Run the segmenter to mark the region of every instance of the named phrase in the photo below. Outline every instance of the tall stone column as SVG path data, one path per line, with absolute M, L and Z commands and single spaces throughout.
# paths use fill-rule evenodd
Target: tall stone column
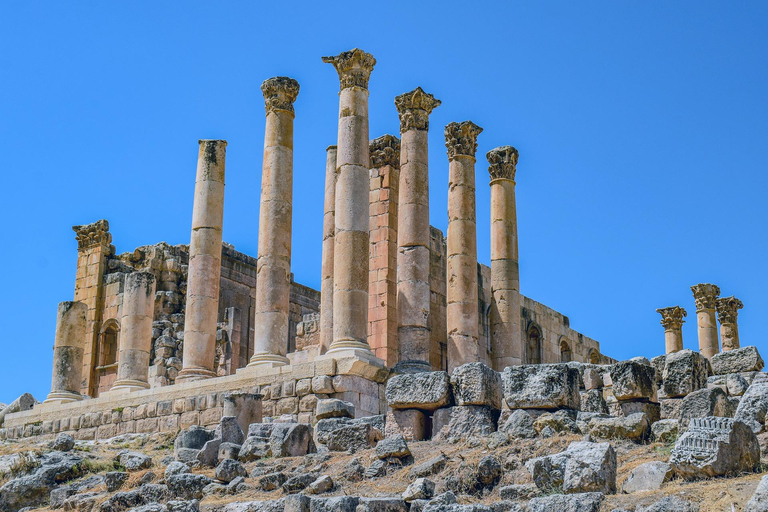
M 149 388 L 148 379 L 148 373 L 152 340 L 152 325 L 153 321 L 156 284 L 155 276 L 148 272 L 135 272 L 127 275 L 125 281 L 122 310 L 120 325 L 121 329 L 119 345 L 118 368 L 117 379 L 109 391 L 131 391 Z
M 724 351 L 728 351 L 740 348 L 737 319 L 738 315 L 738 310 L 743 308 L 742 301 L 732 296 L 724 298 L 718 298 L 716 302 L 716 308 L 718 317 L 720 324 L 720 330 L 722 349 Z
M 328 354 L 340 356 L 342 352 L 358 350 L 371 354 L 367 339 L 368 308 L 369 198 L 369 160 L 368 81 L 376 61 L 373 56 L 357 48 L 332 57 L 323 57 L 323 62 L 333 64 L 338 73 L 340 81 L 337 163 L 337 177 L 335 199 L 333 338 Z
M 320 312 L 320 353 L 326 353 L 333 339 L 333 292 L 334 281 L 333 277 L 334 267 L 335 204 L 336 175 L 337 167 L 337 146 L 329 146 L 327 150 L 325 184 L 323 228 L 321 297 Z
M 399 174 L 400 162 L 400 139 L 391 135 L 385 135 L 370 141 L 370 211 L 369 296 L 369 319 L 368 342 L 374 354 L 391 367 L 398 363 L 399 351 L 397 340 L 397 251 Z
M 699 346 L 700 351 L 705 357 L 710 358 L 719 352 L 719 343 L 716 316 L 716 300 L 720 293 L 719 287 L 713 284 L 698 284 L 691 287 L 694 297 L 696 306 Z
M 76 302 L 68 301 L 58 304 L 53 364 L 52 385 L 51 391 L 45 402 L 69 402 L 82 400 L 81 388 L 84 348 L 86 340 L 88 305 L 83 302 Z
M 447 279 L 446 298 L 447 302 L 448 372 L 458 366 L 471 362 L 488 361 L 487 348 L 479 346 L 478 280 L 476 226 L 475 170 L 477 138 L 483 129 L 469 121 L 458 123 L 449 123 L 445 128 L 445 137 L 449 163 L 448 222 L 447 239 Z
M 490 315 L 492 356 L 492 365 L 495 370 L 501 371 L 508 366 L 523 364 L 522 325 L 519 280 L 518 245 L 515 186 L 516 167 L 519 156 L 518 150 L 511 146 L 502 146 L 493 149 L 485 155 L 489 163 L 490 187 L 491 230 L 491 289 L 493 298 Z
M 674 306 L 655 310 L 662 315 L 661 323 L 665 330 L 665 353 L 668 354 L 683 350 L 682 325 L 684 322 L 684 318 L 687 314 L 686 310 L 678 306 Z
M 214 366 L 221 265 L 223 210 L 225 179 L 225 155 L 227 142 L 223 140 L 200 140 L 196 179 L 188 273 L 184 339 L 183 366 L 175 382 L 215 377 Z
M 429 326 L 430 308 L 430 240 L 428 162 L 428 140 L 429 114 L 442 103 L 419 87 L 412 91 L 396 97 L 395 104 L 399 114 L 401 138 L 399 200 L 398 208 L 397 301 L 398 335 L 400 355 L 396 369 L 400 372 L 430 371 L 430 330 Z
M 258 255 L 254 330 L 254 352 L 248 367 L 264 364 L 288 364 L 287 351 L 288 347 L 291 267 L 292 200 L 293 180 L 293 123 L 295 115 L 293 104 L 299 92 L 299 85 L 296 80 L 285 77 L 277 77 L 266 80 L 261 87 L 265 101 L 266 121 L 260 209 Z

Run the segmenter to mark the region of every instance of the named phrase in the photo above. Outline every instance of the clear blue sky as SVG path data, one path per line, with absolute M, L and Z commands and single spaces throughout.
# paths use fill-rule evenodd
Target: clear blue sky
M 472 120 L 485 129 L 479 138 L 477 175 L 479 260 L 489 263 L 489 193 L 485 152 L 506 143 L 520 149 L 517 184 L 522 292 L 570 316 L 572 327 L 600 341 L 604 352 L 616 358 L 659 355 L 664 349 L 658 306 L 681 305 L 690 313 L 684 328 L 685 347 L 697 349 L 694 305 L 689 286 L 710 281 L 745 301 L 739 322 L 743 345 L 754 344 L 768 357 L 764 324 L 768 303 L 766 190 L 768 186 L 768 5 L 764 2 L 467 2 L 305 2 L 12 2 L 4 4 L 0 25 L 0 135 L 5 144 L 0 209 L 4 222 L 0 306 L 3 354 L 0 363 L 1 402 L 28 391 L 42 400 L 49 391 L 56 304 L 73 298 L 77 246 L 70 226 L 108 218 L 118 253 L 155 242 L 189 243 L 198 138 L 228 139 L 224 238 L 243 252 L 256 255 L 264 116 L 261 81 L 279 75 L 294 77 L 302 86 L 296 105 L 293 267 L 297 281 L 319 288 L 325 147 L 335 143 L 338 104 L 336 72 L 319 58 L 360 46 L 378 59 L 370 84 L 370 138 L 400 130 L 393 98 L 420 85 L 443 102 L 430 119 L 431 224 L 446 229 L 447 164 L 442 127 L 450 121 Z

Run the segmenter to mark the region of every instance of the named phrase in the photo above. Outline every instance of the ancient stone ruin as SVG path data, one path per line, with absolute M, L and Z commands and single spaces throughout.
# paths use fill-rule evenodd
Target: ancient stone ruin
M 322 60 L 335 66 L 340 81 L 338 137 L 327 149 L 320 292 L 295 282 L 292 275 L 293 130 L 300 85 L 292 78 L 274 77 L 262 83 L 266 118 L 257 256 L 243 254 L 222 240 L 226 140 L 200 140 L 190 245 L 172 246 L 162 242 L 117 255 L 106 219 L 74 228 L 79 249 L 74 300 L 58 304 L 51 392 L 42 404 L 26 394 L 0 412 L 0 440 L 57 436 L 51 454 L 35 460 L 27 474 L 0 486 L 0 511 L 55 502 L 67 510 L 131 510 L 198 510 L 198 500 L 211 495 L 234 495 L 249 489 L 276 495 L 233 510 L 486 511 L 490 506 L 457 503 L 466 498 L 504 501 L 496 510 L 599 510 L 607 494 L 657 490 L 674 477 L 693 479 L 736 475 L 758 469 L 768 407 L 768 379 L 755 346 L 740 346 L 736 316 L 744 304 L 735 297 L 721 298 L 719 286 L 701 283 L 691 288 L 696 305 L 699 352 L 683 349 L 682 324 L 687 313 L 681 306 L 661 308 L 665 353 L 650 360 L 640 357 L 620 362 L 601 354 L 599 343 L 571 329 L 569 318 L 520 294 L 515 186 L 518 150 L 506 145 L 487 152 L 491 200 L 491 267 L 477 261 L 475 198 L 477 140 L 483 129 L 470 121 L 448 123 L 444 130 L 449 181 L 447 237 L 430 225 L 427 147 L 429 116 L 442 102 L 420 88 L 395 97 L 401 136 L 383 135 L 370 141 L 368 126 L 368 83 L 377 60 L 356 48 Z M 175 439 L 162 484 L 142 481 L 134 491 L 116 492 L 129 479 L 120 472 L 108 472 L 99 482 L 107 491 L 72 482 L 81 475 L 82 458 L 69 452 L 76 443 L 172 433 Z M 640 447 L 650 443 L 675 444 L 668 459 L 640 464 L 619 486 L 616 443 Z M 341 491 L 341 485 L 406 473 L 410 485 L 398 496 L 317 496 Z M 411 448 L 421 442 L 489 451 L 478 462 L 426 449 L 415 455 Z M 525 458 L 509 446 L 552 440 L 579 435 L 552 453 Z M 113 460 L 127 471 L 148 470 L 155 462 L 146 454 L 121 450 Z M 340 454 L 366 453 L 332 474 L 322 472 Z M 512 453 L 504 468 L 493 453 L 504 446 Z M 506 476 L 524 469 L 524 484 Z M 671 510 L 685 510 L 689 504 L 670 500 Z M 64 474 L 48 481 L 52 466 Z M 215 479 L 196 471 L 215 470 Z

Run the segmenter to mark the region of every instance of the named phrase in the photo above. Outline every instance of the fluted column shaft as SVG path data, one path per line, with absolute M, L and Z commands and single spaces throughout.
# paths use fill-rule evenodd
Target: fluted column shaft
M 266 120 L 260 208 L 254 330 L 254 352 L 248 366 L 263 364 L 287 364 L 291 273 L 292 194 L 293 186 L 293 123 L 295 115 L 293 105 L 299 91 L 298 81 L 284 77 L 275 77 L 265 81 L 261 87 L 265 98 Z
M 665 331 L 665 353 L 668 354 L 683 350 L 682 325 L 684 322 L 684 318 L 687 314 L 686 310 L 677 306 L 658 309 L 656 311 L 662 315 L 661 323 L 664 327 Z
M 706 357 L 710 358 L 719 352 L 719 342 L 716 315 L 716 301 L 720 291 L 718 286 L 711 284 L 699 284 L 691 287 L 696 304 L 697 322 L 700 352 Z
M 487 349 L 478 345 L 479 331 L 476 225 L 475 166 L 476 139 L 483 129 L 468 121 L 460 123 L 451 123 L 445 127 L 446 145 L 448 149 L 449 165 L 448 217 L 447 246 L 446 321 L 448 337 L 447 355 L 449 372 L 462 364 L 487 360 Z
M 121 390 L 129 391 L 149 388 L 148 375 L 152 337 L 152 326 L 154 315 L 154 303 L 156 287 L 156 280 L 154 275 L 148 272 L 136 272 L 127 275 L 125 280 L 120 328 L 120 335 L 117 378 L 110 391 Z
M 221 266 L 221 259 L 226 141 L 222 140 L 201 140 L 198 159 L 188 273 L 184 339 L 183 366 L 177 377 L 176 382 L 214 377 L 214 364 Z
M 495 370 L 502 371 L 505 367 L 522 364 L 524 360 L 522 338 L 521 298 L 519 284 L 518 242 L 516 208 L 515 184 L 516 166 L 520 155 L 513 146 L 503 146 L 493 149 L 485 155 L 489 163 L 491 226 L 490 240 L 491 246 L 491 281 L 492 301 L 490 317 L 492 356 L 492 365 Z
M 326 165 L 323 228 L 321 296 L 320 313 L 320 352 L 324 353 L 328 350 L 333 339 L 333 293 L 334 281 L 333 277 L 334 267 L 335 204 L 336 175 L 337 167 L 337 146 L 329 146 L 327 150 Z
M 369 164 L 368 80 L 376 60 L 372 56 L 358 49 L 332 57 L 323 57 L 324 62 L 334 64 L 340 78 L 337 168 L 335 199 L 333 330 L 333 340 L 327 353 L 339 355 L 343 351 L 358 349 L 371 354 L 367 340 L 368 305 L 369 201 Z
M 84 348 L 86 340 L 86 330 L 88 307 L 84 302 L 65 301 L 58 304 L 55 340 L 51 391 L 45 402 L 69 402 L 83 399 L 80 393 L 81 386 Z
M 743 302 L 732 296 L 724 298 L 718 298 L 716 304 L 717 313 L 720 324 L 720 330 L 722 350 L 727 351 L 734 350 L 740 348 L 740 344 L 738 328 L 738 310 L 743 308 Z
M 428 139 L 429 116 L 433 109 L 440 105 L 440 101 L 420 88 L 397 97 L 395 101 L 400 120 L 401 144 L 398 200 L 397 305 L 399 361 L 395 368 L 400 372 L 427 371 L 432 369 L 430 363 L 431 334 L 429 325 L 430 307 L 430 235 L 429 212 Z

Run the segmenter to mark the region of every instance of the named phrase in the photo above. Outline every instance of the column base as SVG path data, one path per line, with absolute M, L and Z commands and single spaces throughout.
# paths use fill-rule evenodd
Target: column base
M 370 347 L 367 342 L 356 340 L 341 340 L 332 342 L 329 348 L 324 355 L 332 355 L 344 353 L 350 351 L 354 351 L 357 353 L 366 353 L 373 355 Z M 334 357 L 346 357 L 337 355 Z
M 175 381 L 176 383 L 200 380 L 216 377 L 217 375 L 213 371 L 203 368 L 183 368 L 179 373 Z
M 276 354 L 264 353 L 256 353 L 251 358 L 246 368 L 263 367 L 276 367 L 290 364 L 290 361 L 287 357 Z
M 79 401 L 83 400 L 83 396 L 78 393 L 71 392 L 67 391 L 52 391 L 47 397 L 43 403 L 67 403 L 72 402 Z
M 393 373 L 399 374 L 403 374 L 427 372 L 431 372 L 432 370 L 431 366 L 428 362 L 419 360 L 407 360 L 398 362 L 393 368 Z
M 106 393 L 102 393 L 102 395 L 115 393 L 116 394 L 128 393 L 134 391 L 138 391 L 151 388 L 150 387 L 149 383 L 143 381 L 131 379 L 124 379 L 115 381 L 112 387 Z

